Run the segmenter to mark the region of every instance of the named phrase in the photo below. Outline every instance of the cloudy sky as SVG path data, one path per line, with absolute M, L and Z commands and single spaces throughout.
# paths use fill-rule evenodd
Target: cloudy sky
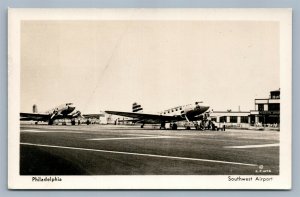
M 254 109 L 254 98 L 268 98 L 270 90 L 278 89 L 280 84 L 279 77 L 279 24 L 275 22 L 243 21 L 24 21 L 21 25 L 21 112 L 32 112 L 32 105 L 36 103 L 40 112 L 66 102 L 73 102 L 83 113 L 95 113 L 101 110 L 117 110 L 130 111 L 133 102 L 139 102 L 144 107 L 144 111 L 156 112 L 179 105 L 202 101 L 208 104 L 215 110 L 237 109 L 248 110 Z

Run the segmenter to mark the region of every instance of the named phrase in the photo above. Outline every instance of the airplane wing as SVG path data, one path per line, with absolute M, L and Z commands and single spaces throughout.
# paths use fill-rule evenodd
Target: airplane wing
M 20 113 L 20 120 L 34 120 L 39 121 L 40 119 L 40 121 L 49 119 L 50 115 L 49 114 L 39 113 Z
M 45 113 L 20 113 L 20 120 L 26 121 L 25 120 L 29 121 L 27 120 L 42 121 L 49 121 L 50 118 L 51 120 L 51 114 Z M 58 114 L 56 115 L 55 115 L 54 119 L 59 119 L 68 118 L 72 118 L 68 116 L 63 116 L 62 114 Z
M 94 118 L 99 119 L 100 117 L 104 117 L 104 114 L 83 114 L 82 116 L 87 119 L 92 118 Z
M 111 111 L 104 111 L 109 114 L 122 116 L 134 118 L 139 120 L 139 122 L 147 122 L 156 123 L 167 122 L 178 121 L 182 120 L 182 117 L 178 116 L 171 116 L 155 114 L 138 113 L 136 112 L 129 112 Z

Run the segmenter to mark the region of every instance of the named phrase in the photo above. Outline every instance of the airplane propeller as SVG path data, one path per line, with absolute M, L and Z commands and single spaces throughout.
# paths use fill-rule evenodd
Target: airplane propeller
M 79 118 L 77 117 L 83 118 L 83 116 L 82 116 L 80 111 L 76 111 L 72 116 L 75 118 Z
M 190 122 L 187 116 L 186 115 L 185 113 L 184 115 L 185 117 L 188 122 Z
M 57 114 L 58 116 L 59 111 L 55 110 L 54 110 L 50 118 L 52 120 Z

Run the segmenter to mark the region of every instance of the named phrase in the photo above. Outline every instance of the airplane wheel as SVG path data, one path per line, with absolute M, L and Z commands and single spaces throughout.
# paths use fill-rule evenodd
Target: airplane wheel
M 188 126 L 187 125 L 186 130 L 190 130 L 190 126 Z
M 144 125 L 141 125 L 141 128 L 144 128 Z
M 39 124 L 37 123 L 39 122 L 35 122 L 35 125 Z
M 76 121 L 75 123 L 75 120 L 72 120 L 71 123 L 73 125 L 75 125 Z
M 177 130 L 177 124 L 174 123 L 172 126 L 172 130 Z

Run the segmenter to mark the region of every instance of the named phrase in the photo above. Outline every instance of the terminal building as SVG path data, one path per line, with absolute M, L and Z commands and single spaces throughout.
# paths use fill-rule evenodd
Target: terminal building
M 271 91 L 270 94 L 269 98 L 261 99 L 255 99 L 255 110 L 251 110 L 250 113 L 250 124 L 262 124 L 265 126 L 275 126 L 280 124 L 280 90 L 275 90 L 277 91 Z
M 234 111 L 228 110 L 226 111 L 214 111 L 210 114 L 211 120 L 217 122 L 215 123 L 220 123 L 224 124 L 228 127 L 235 128 L 233 127 L 243 128 L 247 128 L 249 127 L 250 117 L 250 111 Z
M 216 122 L 225 124 L 228 128 L 235 128 L 235 127 L 239 128 L 260 127 L 268 127 L 279 128 L 280 122 L 280 88 L 279 90 L 271 91 L 269 97 L 270 98 L 259 98 L 254 100 L 255 105 L 254 110 L 246 111 L 233 111 L 229 110 L 225 111 L 214 111 L 210 114 L 211 120 Z

